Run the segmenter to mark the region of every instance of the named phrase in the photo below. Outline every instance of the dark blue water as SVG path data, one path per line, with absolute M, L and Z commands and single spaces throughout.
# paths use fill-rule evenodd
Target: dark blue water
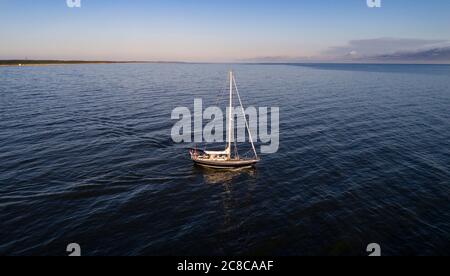
M 275 154 L 262 156 L 263 160 L 257 169 L 234 172 L 220 172 L 200 169 L 191 165 L 186 149 L 193 145 L 172 143 L 170 132 L 173 123 L 170 119 L 172 109 L 178 106 L 193 107 L 193 99 L 203 97 L 206 105 L 214 104 L 231 65 L 120 64 L 34 67 L 0 67 L 0 255 L 64 255 L 67 244 L 77 241 L 85 255 L 364 255 L 368 243 L 380 243 L 383 255 L 449 255 L 450 248 L 450 66 L 380 65 L 233 65 L 246 105 L 281 107 L 280 151 Z

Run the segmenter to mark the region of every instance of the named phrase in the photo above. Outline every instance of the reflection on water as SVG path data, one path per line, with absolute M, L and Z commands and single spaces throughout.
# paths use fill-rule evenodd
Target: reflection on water
M 224 184 L 225 186 L 232 183 L 233 179 L 240 176 L 256 177 L 256 168 L 245 168 L 237 169 L 221 170 L 208 168 L 197 166 L 195 166 L 195 171 L 198 173 L 202 173 L 205 183 L 210 184 Z
M 222 214 L 222 219 L 221 228 L 226 233 L 239 232 L 242 226 L 242 218 L 236 215 L 235 210 L 247 205 L 247 209 L 253 206 L 254 194 L 257 184 L 257 169 L 253 167 L 251 168 L 229 169 L 213 169 L 194 165 L 194 173 L 199 174 L 203 176 L 203 182 L 209 185 L 217 186 L 222 188 L 221 196 Z

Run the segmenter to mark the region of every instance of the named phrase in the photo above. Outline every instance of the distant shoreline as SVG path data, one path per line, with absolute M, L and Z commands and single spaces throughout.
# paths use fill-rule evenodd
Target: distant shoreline
M 183 62 L 175 62 L 153 61 L 93 61 L 71 60 L 0 60 L 0 66 L 38 66 L 61 65 L 67 65 L 100 64 L 128 64 L 151 63 L 156 63 L 160 64 L 169 63 L 167 64 L 174 63 L 185 63 Z

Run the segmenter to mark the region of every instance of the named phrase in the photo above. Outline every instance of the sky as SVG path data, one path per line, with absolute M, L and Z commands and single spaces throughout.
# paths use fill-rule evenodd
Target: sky
M 407 52 L 428 51 L 432 49 L 448 49 L 450 45 L 450 0 L 381 0 L 382 8 L 369 8 L 365 0 L 148 0 L 81 0 L 81 8 L 69 8 L 65 0 L 0 0 L 0 59 L 57 59 L 159 61 L 184 61 L 201 62 L 337 60 L 384 56 Z

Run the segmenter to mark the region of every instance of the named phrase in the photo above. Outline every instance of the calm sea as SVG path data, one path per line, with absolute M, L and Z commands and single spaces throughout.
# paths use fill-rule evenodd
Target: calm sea
M 66 255 L 66 245 L 74 242 L 81 245 L 83 255 L 366 255 L 368 243 L 380 243 L 383 255 L 449 255 L 450 248 L 450 66 L 416 65 L 238 65 L 188 64 L 116 64 L 31 67 L 0 67 L 0 255 Z M 277 153 L 262 156 L 263 160 L 256 170 L 219 172 L 193 167 L 186 150 L 193 144 L 174 144 L 170 136 L 173 123 L 169 115 L 175 107 L 186 106 L 193 110 L 194 98 L 203 98 L 206 105 L 214 105 L 221 90 L 226 84 L 227 70 L 234 68 L 245 105 L 280 107 L 280 148 Z

